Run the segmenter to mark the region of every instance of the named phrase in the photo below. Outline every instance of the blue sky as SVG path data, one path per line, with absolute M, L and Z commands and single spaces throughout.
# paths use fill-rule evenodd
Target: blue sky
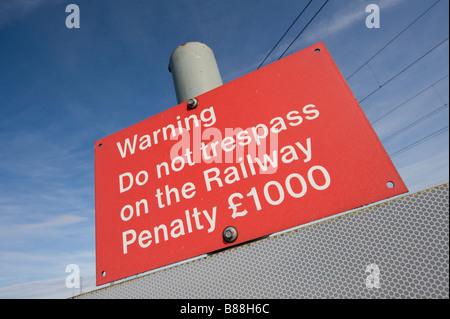
M 302 0 L 143 1 L 95 0 L 64 1 L 60 0 L 0 0 L 0 298 L 35 298 L 68 297 L 79 292 L 65 288 L 66 265 L 79 264 L 84 290 L 95 288 L 94 142 L 177 104 L 168 64 L 170 55 L 177 46 L 190 41 L 207 43 L 214 51 L 224 83 L 255 70 L 308 1 Z M 344 1 L 331 0 L 286 53 L 290 54 L 320 41 L 324 42 L 351 88 L 386 149 L 411 193 L 449 181 L 449 90 L 448 0 L 440 1 L 376 56 L 372 57 L 435 2 L 422 0 Z M 325 1 L 315 0 L 264 64 L 274 62 Z M 380 7 L 380 29 L 367 29 L 365 7 L 372 2 Z M 79 29 L 66 29 L 66 5 L 76 3 L 81 11 Z M 363 64 L 359 72 L 347 78 Z

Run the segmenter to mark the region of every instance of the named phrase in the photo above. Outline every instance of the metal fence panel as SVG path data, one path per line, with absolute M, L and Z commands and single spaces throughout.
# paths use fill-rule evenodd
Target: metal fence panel
M 243 299 L 250 298 L 449 298 L 449 195 L 448 183 L 420 192 L 303 227 L 285 233 L 233 248 L 187 263 L 102 288 L 76 297 L 81 298 L 178 298 L 182 299 L 199 298 Z

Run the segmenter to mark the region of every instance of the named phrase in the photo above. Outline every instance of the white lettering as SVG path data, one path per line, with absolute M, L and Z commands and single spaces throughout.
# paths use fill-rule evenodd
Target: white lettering
M 373 28 L 380 28 L 380 10 L 378 5 L 374 4 L 368 4 L 366 8 L 366 13 L 370 13 L 366 18 L 366 27 L 370 29 Z
M 66 18 L 65 23 L 67 28 L 71 29 L 74 28 L 80 28 L 80 10 L 78 5 L 74 4 L 70 4 L 66 6 L 65 12 L 67 13 L 72 12 Z
M 132 146 L 130 140 L 128 137 L 125 141 L 124 146 L 123 148 L 120 142 L 118 142 L 116 143 L 122 158 L 125 158 L 127 155 L 127 149 L 129 150 L 130 154 L 134 154 L 136 145 L 137 138 L 137 134 L 135 135 L 134 136 L 133 144 Z
M 191 233 L 196 230 L 199 231 L 203 230 L 209 233 L 213 233 L 216 228 L 217 207 L 215 206 L 209 210 L 205 209 L 201 210 L 196 207 L 192 208 L 192 214 L 190 210 L 185 210 L 185 219 L 176 219 L 171 222 L 169 226 L 162 224 L 152 228 L 152 231 L 147 229 L 137 232 L 133 228 L 122 233 L 123 254 L 129 254 L 129 247 L 137 243 L 142 248 L 147 248 L 152 244 L 156 245 L 167 241 L 173 238 L 175 239 Z
M 128 245 L 129 245 L 135 242 L 136 238 L 136 232 L 133 230 L 129 230 L 124 232 L 123 232 L 122 236 L 123 238 L 122 243 L 123 241 L 123 254 L 127 254 L 128 252 Z M 131 239 L 128 240 L 127 237 L 130 233 L 132 235 Z

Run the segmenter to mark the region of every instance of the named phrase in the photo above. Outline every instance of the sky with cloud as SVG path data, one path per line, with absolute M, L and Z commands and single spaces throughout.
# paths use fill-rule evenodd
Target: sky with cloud
M 169 56 L 177 46 L 190 41 L 200 41 L 210 46 L 214 51 L 224 83 L 255 70 L 308 2 L 304 0 L 143 1 L 97 0 L 64 1 L 60 0 L 0 0 L 0 298 L 64 298 L 80 292 L 65 287 L 67 264 L 79 264 L 84 291 L 95 288 L 94 142 L 163 111 L 177 104 L 171 75 L 168 71 Z M 411 192 L 446 183 L 449 179 L 449 137 L 448 18 L 449 2 L 445 0 L 346 1 L 330 0 L 285 54 L 288 55 L 320 41 L 324 42 Z M 264 64 L 275 62 L 326 0 L 314 0 Z M 380 29 L 368 29 L 365 24 L 367 14 L 364 9 L 372 2 L 380 7 Z M 76 3 L 80 9 L 80 29 L 66 29 L 66 5 Z

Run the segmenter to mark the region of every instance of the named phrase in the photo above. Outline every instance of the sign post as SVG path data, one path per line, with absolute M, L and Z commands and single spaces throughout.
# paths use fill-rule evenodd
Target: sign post
M 323 43 L 319 43 L 196 97 L 198 105 L 193 109 L 185 102 L 100 140 L 95 143 L 96 228 L 97 285 L 103 284 L 241 243 L 407 192 L 406 187 Z
M 189 42 L 178 47 L 171 55 L 169 65 L 169 70 L 172 74 L 175 89 L 178 103 L 181 103 L 222 85 L 222 81 L 213 51 L 205 44 L 198 42 Z

